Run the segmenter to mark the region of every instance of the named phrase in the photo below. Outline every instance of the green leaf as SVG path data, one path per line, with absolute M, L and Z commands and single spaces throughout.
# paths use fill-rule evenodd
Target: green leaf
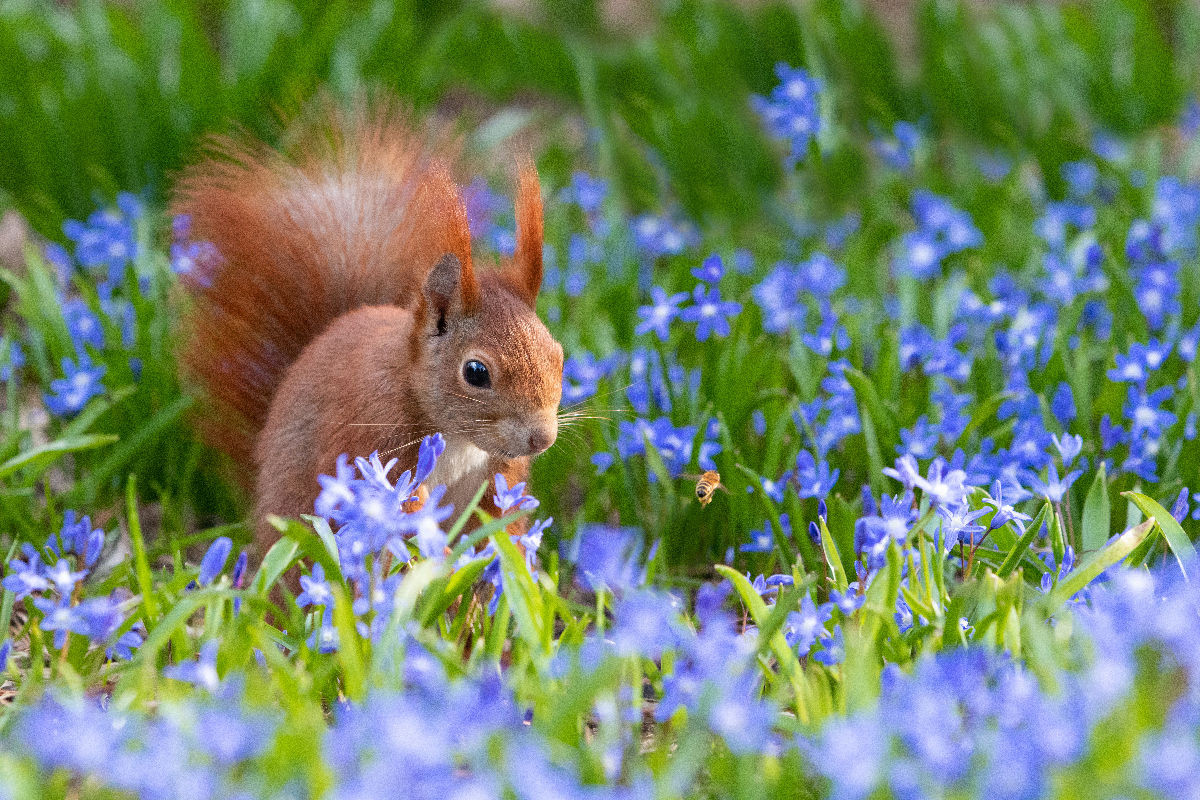
M 539 599 L 538 590 L 526 566 L 524 558 L 506 532 L 492 535 L 490 540 L 495 544 L 500 560 L 503 590 L 517 623 L 517 633 L 533 653 L 548 657 L 549 653 L 546 632 L 546 623 L 542 615 L 542 605 Z
M 777 630 L 770 637 L 771 648 L 779 662 L 781 672 L 788 677 L 794 693 L 797 715 L 802 722 L 807 722 L 809 718 L 803 674 L 796 652 L 789 646 L 782 632 Z M 723 564 L 716 564 L 715 569 L 730 581 L 743 601 L 756 625 L 763 626 L 769 622 L 770 614 L 764 602 L 747 578 L 735 569 Z
M 133 550 L 136 577 L 142 599 L 143 611 L 146 624 L 149 628 L 158 617 L 157 601 L 154 592 L 152 577 L 144 541 L 137 504 L 136 477 L 131 475 L 127 481 L 126 494 L 126 505 L 128 526 Z
M 818 517 L 818 525 L 820 532 L 821 542 L 827 563 L 831 570 L 833 579 L 836 587 L 840 592 L 846 592 L 848 585 L 848 577 L 835 541 L 824 519 Z
M 1082 518 L 1082 546 L 1085 551 L 1099 550 L 1108 540 L 1111 527 L 1111 513 L 1105 465 L 1102 461 L 1086 497 Z
M 1187 568 L 1196 562 L 1196 549 L 1180 525 L 1169 512 L 1153 499 L 1139 492 L 1128 491 L 1121 494 L 1135 504 L 1146 516 L 1152 518 L 1157 524 L 1174 554 L 1185 577 L 1187 576 Z
M 866 375 L 856 369 L 849 368 L 843 373 L 852 386 L 861 407 L 865 407 L 870 414 L 881 448 L 890 451 L 891 447 L 899 441 L 895 420 L 879 396 L 874 384 Z
M 1065 535 L 1060 515 L 1056 512 L 1052 512 L 1048 520 L 1049 526 L 1049 536 L 1053 555 L 1056 567 L 1060 565 L 1064 562 L 1066 551 L 1066 546 Z
M 0 479 L 22 470 L 34 470 L 24 476 L 26 481 L 32 481 L 53 463 L 66 454 L 97 448 L 116 442 L 119 437 L 111 434 L 89 434 L 59 439 L 21 453 L 0 465 Z
M 138 427 L 104 458 L 79 485 L 78 491 L 82 493 L 82 501 L 85 505 L 93 502 L 102 485 L 112 474 L 116 472 L 167 428 L 177 422 L 194 400 L 189 396 L 182 395 L 160 410 Z
M 1046 597 L 1045 604 L 1051 614 L 1098 576 L 1106 569 L 1120 562 L 1145 540 L 1155 527 L 1155 519 L 1149 519 L 1137 526 L 1128 530 L 1110 544 L 1095 553 L 1056 585 Z
M 348 594 L 344 585 L 339 583 L 331 586 L 335 599 L 333 611 L 334 624 L 338 634 L 337 660 L 342 666 L 342 680 L 346 696 L 352 700 L 359 701 L 365 696 L 366 677 L 366 667 L 352 607 L 353 598 Z
M 288 522 L 275 517 L 269 517 L 269 522 L 285 534 L 268 551 L 250 586 L 250 590 L 261 595 L 269 591 L 280 577 L 293 564 L 301 545 L 290 535 Z
M 423 626 L 428 626 L 439 616 L 447 611 L 454 601 L 464 596 L 470 591 L 489 562 L 486 558 L 476 558 L 454 571 L 448 576 L 440 577 L 433 582 L 423 598 L 421 607 L 417 615 Z
M 310 524 L 324 545 L 327 552 L 335 564 L 340 564 L 340 557 L 334 533 L 326 519 L 318 516 L 305 514 L 301 517 Z
M 74 436 L 82 434 L 101 416 L 108 410 L 135 392 L 137 387 L 133 385 L 128 385 L 119 388 L 108 394 L 95 398 L 63 428 L 64 436 Z
M 1007 578 L 1016 568 L 1020 563 L 1032 542 L 1037 537 L 1046 518 L 1051 512 L 1051 506 L 1048 500 L 1027 527 L 1025 533 L 1020 537 L 1005 558 L 997 572 L 999 578 Z

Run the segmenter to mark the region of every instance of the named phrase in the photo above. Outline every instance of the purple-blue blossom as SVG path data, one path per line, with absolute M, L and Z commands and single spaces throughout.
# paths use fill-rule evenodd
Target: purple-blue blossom
M 693 293 L 693 305 L 685 307 L 680 312 L 680 319 L 696 324 L 695 336 L 698 341 L 706 341 L 712 336 L 723 338 L 729 335 L 731 329 L 728 321 L 742 311 L 741 303 L 723 300 L 719 290 L 715 287 L 705 291 L 704 284 L 698 284 Z
M 764 121 L 771 135 L 789 143 L 788 166 L 793 166 L 804 159 L 810 142 L 816 137 L 820 130 L 819 94 L 822 84 L 802 68 L 794 68 L 784 63 L 780 63 L 774 68 L 780 83 L 774 87 L 769 97 L 752 96 L 752 106 Z
M 651 304 L 638 307 L 637 312 L 640 319 L 635 328 L 635 334 L 642 335 L 652 332 L 661 340 L 665 341 L 669 336 L 670 323 L 680 315 L 680 305 L 688 299 L 687 293 L 677 293 L 668 295 L 661 287 L 656 286 L 651 289 Z
M 79 354 L 76 359 L 65 358 L 61 361 L 64 377 L 50 381 L 51 392 L 44 395 L 44 399 L 47 409 L 56 416 L 71 416 L 82 410 L 89 400 L 104 394 L 105 388 L 101 382 L 107 371 L 107 367 L 103 364 L 94 365 L 87 354 Z

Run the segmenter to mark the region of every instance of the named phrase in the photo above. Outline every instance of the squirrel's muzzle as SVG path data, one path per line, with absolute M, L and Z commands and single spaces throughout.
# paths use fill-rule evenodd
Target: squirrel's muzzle
M 515 456 L 534 456 L 543 452 L 552 446 L 557 436 L 558 425 L 556 409 L 547 409 L 525 414 L 512 418 L 501 425 L 501 432 L 505 442 L 505 449 Z

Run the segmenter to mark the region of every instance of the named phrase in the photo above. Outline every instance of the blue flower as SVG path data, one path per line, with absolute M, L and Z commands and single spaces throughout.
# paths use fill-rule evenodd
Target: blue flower
M 203 587 L 212 583 L 224 568 L 232 549 L 232 540 L 228 537 L 223 536 L 215 539 L 206 551 L 201 561 L 196 581 L 199 586 Z
M 856 583 L 852 583 L 844 594 L 834 589 L 830 591 L 830 604 L 839 609 L 844 616 L 849 616 L 862 607 L 865 602 L 865 595 L 857 590 L 858 588 Z
M 87 571 L 73 571 L 67 559 L 59 559 L 57 563 L 44 571 L 45 577 L 58 593 L 65 598 L 69 598 L 72 594 L 77 583 L 83 580 L 87 576 Z
M 430 491 L 428 498 L 419 510 L 406 515 L 399 521 L 400 529 L 414 534 L 413 538 L 420 553 L 426 558 L 443 559 L 449 538 L 441 528 L 441 523 L 453 513 L 453 505 L 439 506 L 446 490 L 446 486 L 438 486 Z M 518 507 L 531 508 L 536 507 L 537 501 L 532 498 L 524 498 L 528 501 L 533 501 L 533 505 L 524 504 Z M 523 491 L 524 483 L 513 487 L 514 491 L 518 490 Z M 392 547 L 392 552 L 399 555 L 399 547 Z
M 831 635 L 824 636 L 819 639 L 822 649 L 813 655 L 814 660 L 827 666 L 834 666 L 842 663 L 845 657 L 845 650 L 841 624 L 835 626 Z
M 1 585 L 7 590 L 14 592 L 15 600 L 19 601 L 32 594 L 46 590 L 50 587 L 50 582 L 46 574 L 47 566 L 34 547 L 26 543 L 21 547 L 26 560 L 14 559 L 8 563 L 8 572 Z
M 470 232 L 473 238 L 489 238 L 498 227 L 497 220 L 503 217 L 509 209 L 506 199 L 491 189 L 483 177 L 476 177 L 462 192 Z
M 940 274 L 943 259 L 946 253 L 936 234 L 926 230 L 907 232 L 901 239 L 900 254 L 894 262 L 894 268 L 898 274 L 909 276 L 918 280 L 928 280 Z
M 692 276 L 701 281 L 711 284 L 719 283 L 724 274 L 724 266 L 721 258 L 718 254 L 714 253 L 705 258 L 700 267 L 691 270 Z
M 820 82 L 801 68 L 793 68 L 786 64 L 778 63 L 775 70 L 780 82 L 772 91 L 769 99 L 755 95 L 751 100 L 754 109 L 764 121 L 771 136 L 788 141 L 790 148 L 787 165 L 791 167 L 803 160 L 810 141 L 818 134 L 820 127 L 819 102 Z
M 107 656 L 112 659 L 130 659 L 135 649 L 141 645 L 146 631 L 144 624 L 139 620 L 128 630 L 118 636 L 117 632 L 125 621 L 122 605 L 115 592 L 112 596 L 86 598 L 75 608 L 83 624 L 75 631 L 85 635 L 95 643 L 103 645 Z
M 912 197 L 912 212 L 922 231 L 934 236 L 946 255 L 956 253 L 963 250 L 980 246 L 983 242 L 982 234 L 975 226 L 969 214 L 957 208 L 945 198 L 925 190 L 917 190 Z
M 446 441 L 440 432 L 424 437 L 419 447 L 418 462 L 411 482 L 416 486 L 424 483 L 434 471 L 438 460 L 444 452 L 446 447 Z
M 68 416 L 80 412 L 89 400 L 104 393 L 104 387 L 101 381 L 107 370 L 105 365 L 93 365 L 87 354 L 80 354 L 74 362 L 68 358 L 63 358 L 62 365 L 65 378 L 50 381 L 51 392 L 43 395 L 48 410 L 56 416 Z
M 596 178 L 582 171 L 575 171 L 572 175 L 570 183 L 562 191 L 561 198 L 564 202 L 573 203 L 589 216 L 598 213 L 608 193 L 608 183 L 602 179 Z
M 1096 212 L 1093 206 L 1068 202 L 1053 202 L 1047 204 L 1042 215 L 1035 223 L 1035 233 L 1047 243 L 1052 249 L 1061 251 L 1066 248 L 1070 227 L 1082 232 L 1095 226 L 1096 220 Z
M 990 152 L 980 152 L 976 154 L 975 161 L 982 175 L 991 183 L 998 183 L 1006 178 L 1012 170 L 1013 164 L 1012 160 L 1002 153 L 997 151 Z
M 1069 384 L 1065 382 L 1060 382 L 1057 387 L 1051 400 L 1050 407 L 1055 418 L 1065 429 L 1075 418 L 1077 413 L 1073 395 Z
M 815 353 L 826 358 L 831 356 L 835 348 L 842 350 L 848 349 L 850 343 L 849 336 L 844 326 L 841 325 L 837 316 L 827 301 L 822 303 L 821 320 L 820 327 L 814 332 L 801 334 L 801 342 Z
M 590 461 L 596 468 L 596 474 L 604 474 L 615 461 L 615 457 L 612 453 L 605 451 L 600 451 L 595 453 L 590 457 Z
M 674 646 L 678 639 L 677 626 L 678 609 L 674 600 L 668 595 L 648 590 L 627 593 L 614 607 L 614 624 L 608 635 L 619 654 L 625 656 L 635 655 L 651 659 L 659 659 L 664 651 Z
M 916 151 L 921 142 L 921 135 L 919 129 L 911 123 L 906 121 L 898 121 L 893 125 L 892 137 L 875 137 L 872 141 L 872 147 L 875 152 L 889 167 L 904 172 L 910 171 L 914 165 Z
M 267 717 L 248 713 L 233 705 L 226 707 L 206 708 L 201 711 L 197 721 L 198 743 L 201 749 L 213 758 L 219 765 L 232 766 L 259 756 L 271 746 L 275 722 Z
M 897 455 L 909 454 L 920 460 L 932 458 L 936 455 L 936 450 L 940 437 L 938 430 L 930 426 L 926 415 L 921 415 L 912 427 L 900 431 L 901 444 L 896 446 Z
M 806 308 L 801 299 L 807 289 L 795 268 L 786 262 L 777 263 L 761 282 L 753 287 L 752 294 L 762 313 L 764 330 L 771 333 L 782 333 L 790 328 L 798 329 L 803 327 L 806 314 Z
M 784 624 L 784 633 L 787 643 L 802 657 L 806 656 L 821 636 L 826 634 L 825 626 L 832 616 L 832 605 L 828 604 L 816 606 L 807 594 L 801 601 L 801 607 L 799 611 L 789 613 Z
M 931 464 L 925 479 L 918 474 L 915 483 L 915 488 L 920 488 L 934 505 L 943 506 L 957 506 L 964 502 L 971 492 L 972 487 L 966 484 L 966 475 L 963 470 L 954 468 L 948 469 L 945 460 L 938 456 Z
M 1179 124 L 1180 129 L 1184 136 L 1189 138 L 1195 135 L 1200 129 L 1200 100 L 1194 95 L 1188 98 L 1183 111 L 1180 117 Z
M 656 546 L 644 557 L 644 539 L 641 529 L 588 523 L 580 526 L 573 541 L 564 541 L 564 558 L 576 566 L 577 574 L 586 587 L 594 591 L 622 592 L 642 587 L 646 580 L 646 561 L 652 559 Z
M 105 536 L 103 529 L 92 529 L 90 517 L 86 515 L 77 521 L 75 510 L 65 510 L 63 518 L 63 524 L 57 538 L 52 535 L 46 544 L 49 551 L 60 556 L 71 554 L 78 556 L 80 563 L 89 568 L 95 564 L 103 548 Z
M 123 193 L 118 198 L 118 208 L 98 210 L 88 217 L 86 222 L 67 220 L 63 226 L 64 235 L 75 243 L 75 256 L 84 268 L 105 268 L 109 282 L 116 285 L 123 283 L 126 266 L 138 256 L 134 225 L 143 213 L 140 204 L 131 194 Z
M 585 351 L 564 360 L 562 406 L 574 406 L 599 392 L 599 382 L 613 372 L 620 363 L 620 353 L 598 360 L 592 353 Z
M 104 346 L 104 332 L 99 319 L 86 304 L 80 298 L 73 298 L 62 302 L 61 311 L 70 336 L 77 351 L 83 353 L 88 345 L 101 350 Z
M 771 705 L 762 701 L 758 696 L 751 677 L 745 675 L 732 682 L 732 686 L 721 692 L 708 709 L 707 721 L 711 729 L 719 735 L 731 752 L 738 754 L 760 753 L 769 741 L 772 724 L 777 712 Z
M 1095 163 L 1087 161 L 1078 161 L 1064 164 L 1061 169 L 1062 177 L 1067 184 L 1070 193 L 1075 199 L 1084 200 L 1094 193 L 1097 187 L 1099 176 L 1099 170 Z
M 635 335 L 643 335 L 652 331 L 657 335 L 659 339 L 665 341 L 669 336 L 669 325 L 680 313 L 679 305 L 687 299 L 688 295 L 683 293 L 669 295 L 661 288 L 656 286 L 651 289 L 652 304 L 638 307 L 637 314 L 641 320 L 635 328 Z
M 827 496 L 837 481 L 841 470 L 831 469 L 827 461 L 821 459 L 819 463 L 809 451 L 799 451 L 796 462 L 796 468 L 793 479 L 798 487 L 798 496 L 802 498 L 823 498 Z
M 44 614 L 38 625 L 45 631 L 54 631 L 54 647 L 59 650 L 65 645 L 68 633 L 72 632 L 83 634 L 89 630 L 88 621 L 81 612 L 80 607 L 70 605 L 69 596 L 64 596 L 59 602 L 44 597 L 34 598 L 34 606 Z
M 506 477 L 501 473 L 495 473 L 494 480 L 496 493 L 493 500 L 503 515 L 510 511 L 525 510 L 531 510 L 538 507 L 539 501 L 535 498 L 525 494 L 526 482 L 520 482 L 509 488 Z
M 936 510 L 941 518 L 940 538 L 943 548 L 950 549 L 962 539 L 971 544 L 978 544 L 977 535 L 983 533 L 987 530 L 981 525 L 974 523 L 977 519 L 988 513 L 987 509 L 972 510 L 965 502 L 957 506 L 939 505 Z
M 752 427 L 757 436 L 765 436 L 767 429 L 767 422 L 764 414 L 761 409 L 755 409 L 752 413 Z
M 171 245 L 169 251 L 169 262 L 173 272 L 187 278 L 203 287 L 210 287 L 216 271 L 222 263 L 221 254 L 211 242 L 203 241 L 192 241 L 188 242 L 176 242 Z
M 7 352 L 7 363 L 0 364 L 0 382 L 11 381 L 17 370 L 24 366 L 25 362 L 24 352 L 17 341 L 13 341 L 5 343 L 0 338 L 0 353 Z
M 311 575 L 300 576 L 301 593 L 295 598 L 295 602 L 298 607 L 317 606 L 327 607 L 332 605 L 334 597 L 330 586 L 326 580 L 324 567 L 319 563 L 315 563 L 312 568 Z
M 349 465 L 349 457 L 345 454 L 341 454 L 336 458 L 336 476 L 319 475 L 317 480 L 322 489 L 315 502 L 315 511 L 318 516 L 329 518 L 338 515 L 340 510 L 355 502 L 354 484 L 356 480 L 356 470 Z
M 220 679 L 217 669 L 217 659 L 219 644 L 218 640 L 212 639 L 202 645 L 200 653 L 195 661 L 188 661 L 166 667 L 162 673 L 167 677 L 189 683 L 213 693 L 220 687 Z
M 1064 434 L 1061 438 L 1052 434 L 1051 437 L 1054 444 L 1059 453 L 1064 467 L 1069 467 L 1081 453 L 1083 445 L 1083 441 L 1082 436 L 1076 435 Z
M 631 224 L 635 242 L 639 250 L 650 260 L 666 255 L 678 255 L 687 248 L 695 245 L 699 238 L 695 230 L 689 224 L 676 222 L 664 218 L 646 214 L 635 218 Z
M 743 544 L 738 548 L 742 552 L 770 552 L 774 547 L 774 540 L 770 525 L 770 522 L 766 522 L 762 528 L 750 531 L 750 542 Z
M 1040 475 L 1031 471 L 1027 473 L 1027 478 L 1030 488 L 1034 493 L 1047 499 L 1056 504 L 1061 502 L 1073 483 L 1082 473 L 1078 470 L 1074 470 L 1067 473 L 1060 479 L 1055 464 L 1050 462 L 1046 481 L 1041 479 Z
M 722 338 L 730 334 L 730 326 L 728 320 L 741 312 L 742 308 L 741 304 L 733 301 L 723 301 L 718 288 L 712 288 L 706 292 L 704 284 L 696 285 L 693 295 L 694 305 L 684 308 L 680 314 L 681 319 L 697 324 L 695 333 L 697 341 L 705 341 L 712 335 Z
M 885 564 L 887 550 L 893 542 L 901 546 L 905 543 L 909 530 L 916 519 L 912 496 L 908 494 L 896 496 L 882 496 L 878 515 L 863 516 L 855 523 L 855 550 L 864 554 L 867 565 L 875 568 Z
M 997 529 L 1010 522 L 1017 528 L 1019 535 L 1023 535 L 1025 531 L 1025 523 L 1032 521 L 1030 516 L 1016 510 L 1012 504 L 1019 501 L 1021 495 L 1017 495 L 1017 499 L 1007 502 L 1003 496 L 1003 486 L 1001 480 L 996 480 L 993 485 L 989 496 L 984 498 L 983 503 L 994 508 L 994 514 L 989 529 Z

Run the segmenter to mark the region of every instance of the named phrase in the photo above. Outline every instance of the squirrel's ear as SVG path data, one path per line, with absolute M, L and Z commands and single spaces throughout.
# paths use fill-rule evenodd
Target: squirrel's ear
M 517 230 L 517 238 L 510 278 L 512 285 L 531 307 L 536 306 L 536 301 L 543 279 L 543 207 L 539 179 L 536 168 L 532 161 L 527 159 L 522 162 L 519 169 L 515 207 Z
M 427 278 L 423 289 L 428 315 L 427 323 L 438 335 L 444 333 L 448 319 L 473 316 L 477 308 L 479 288 L 469 264 L 465 265 L 453 253 L 446 253 L 436 263 Z

